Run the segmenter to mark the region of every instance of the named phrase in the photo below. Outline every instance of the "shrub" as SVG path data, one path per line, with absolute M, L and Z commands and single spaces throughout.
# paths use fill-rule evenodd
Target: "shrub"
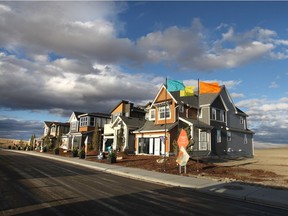
M 54 149 L 54 153 L 55 155 L 59 155 L 59 152 L 61 150 L 57 147 L 55 148 Z
M 85 153 L 84 149 L 81 149 L 78 153 L 79 158 L 84 159 L 85 157 Z
M 77 157 L 78 155 L 78 148 L 74 148 L 72 152 L 73 156 L 73 157 Z

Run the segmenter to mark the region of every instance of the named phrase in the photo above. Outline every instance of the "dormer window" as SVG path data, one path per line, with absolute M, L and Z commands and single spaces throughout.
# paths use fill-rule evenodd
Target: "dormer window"
M 155 109 L 150 109 L 149 112 L 149 120 L 152 120 L 150 121 L 155 120 Z
M 158 117 L 161 121 L 162 120 L 166 118 L 167 119 L 171 118 L 171 116 L 170 107 L 168 105 L 164 106 L 158 107 Z

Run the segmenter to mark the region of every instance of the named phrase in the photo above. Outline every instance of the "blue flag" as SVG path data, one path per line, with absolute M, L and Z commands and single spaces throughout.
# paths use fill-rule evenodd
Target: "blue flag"
M 176 91 L 185 90 L 185 85 L 183 84 L 184 83 L 176 80 L 167 80 L 167 90 L 170 92 Z

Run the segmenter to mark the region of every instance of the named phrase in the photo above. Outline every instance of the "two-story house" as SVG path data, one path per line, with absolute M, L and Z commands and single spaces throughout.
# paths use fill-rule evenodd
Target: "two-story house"
M 92 142 L 92 138 L 96 125 L 98 125 L 99 129 L 101 134 L 103 134 L 104 125 L 110 122 L 111 120 L 111 118 L 109 114 L 101 113 L 86 113 L 78 115 L 79 121 L 79 131 L 82 135 L 80 148 L 86 144 L 84 142 L 90 143 Z
M 60 135 L 60 141 L 62 136 L 62 135 L 68 133 L 69 131 L 70 124 L 68 123 L 56 122 L 44 121 L 44 131 L 41 144 L 41 148 L 42 146 L 43 148 L 44 140 L 48 138 L 51 146 L 55 146 L 56 144 L 56 142 Z
M 144 124 L 145 120 L 146 110 L 142 107 L 136 106 L 132 103 L 128 101 L 122 100 L 114 107 L 110 113 L 112 121 L 104 126 L 104 130 L 103 151 L 107 151 L 107 149 L 111 149 L 130 152 L 131 153 L 135 153 L 135 148 L 134 141 L 135 137 L 133 133 L 134 130 L 140 127 Z
M 62 136 L 62 144 L 61 148 L 65 149 L 66 150 L 72 150 L 75 148 L 80 148 L 81 146 L 82 139 L 82 135 L 79 131 L 80 118 L 78 117 L 83 114 L 85 113 L 81 112 L 73 112 L 70 117 L 68 121 L 70 125 L 70 129 L 68 133 L 63 135 Z
M 162 85 L 153 101 L 149 110 L 149 118 L 142 127 L 135 131 L 135 142 L 136 154 L 168 155 L 173 152 L 173 141 L 177 140 L 181 128 L 190 127 L 191 138 L 198 141 L 198 137 L 202 138 L 201 142 L 200 149 L 208 154 L 210 150 L 210 140 L 211 142 L 210 134 L 211 126 L 202 122 L 197 119 L 197 99 L 193 97 L 180 97 L 180 91 L 171 92 L 167 91 L 166 85 Z
M 190 136 L 193 143 L 192 156 L 209 156 L 218 155 L 216 156 L 230 155 L 253 156 L 253 132 L 247 128 L 247 115 L 235 106 L 225 86 L 222 85 L 220 93 L 202 94 L 196 94 L 189 96 L 180 97 L 180 91 L 168 92 L 164 84 L 158 92 L 149 110 L 149 119 L 145 122 L 144 126 L 135 131 L 135 142 L 136 154 L 148 154 L 159 155 L 168 154 L 173 152 L 173 141 L 177 139 L 181 128 L 190 127 Z

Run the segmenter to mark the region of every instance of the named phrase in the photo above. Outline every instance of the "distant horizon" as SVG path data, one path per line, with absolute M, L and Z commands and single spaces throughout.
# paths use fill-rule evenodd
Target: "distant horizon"
M 254 149 L 268 149 L 272 148 L 270 149 L 279 148 L 288 148 L 288 144 L 282 143 L 284 144 L 274 143 L 260 143 L 256 141 L 256 143 L 254 140 L 253 145 L 254 143 Z M 14 141 L 19 141 L 17 142 L 21 141 L 21 139 L 13 139 L 1 138 L 0 136 L 0 147 L 2 143 L 3 144 L 2 142 L 1 144 L 1 141 L 5 140 Z M 23 141 L 28 142 L 29 140 L 30 139 L 26 140 L 22 139 L 22 142 Z

